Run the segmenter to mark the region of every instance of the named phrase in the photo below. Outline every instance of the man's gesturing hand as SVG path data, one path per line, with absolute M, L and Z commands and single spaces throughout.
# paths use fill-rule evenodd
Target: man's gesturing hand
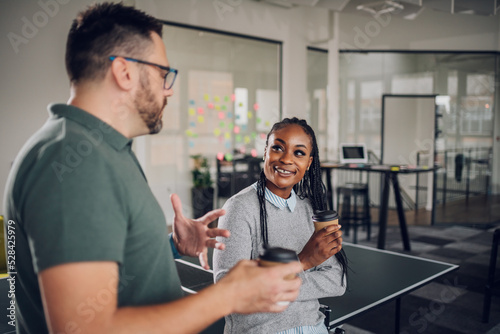
M 221 209 L 214 210 L 209 212 L 202 217 L 197 219 L 190 219 L 185 217 L 182 212 L 182 204 L 177 194 L 171 194 L 171 201 L 174 211 L 173 235 L 173 239 L 177 249 L 181 255 L 194 256 L 198 256 L 201 264 L 205 269 L 209 269 L 207 258 L 207 247 L 215 248 L 221 250 L 225 248 L 224 244 L 216 241 L 214 238 L 218 236 L 229 238 L 230 233 L 228 230 L 213 228 L 208 228 L 208 224 L 226 213 Z

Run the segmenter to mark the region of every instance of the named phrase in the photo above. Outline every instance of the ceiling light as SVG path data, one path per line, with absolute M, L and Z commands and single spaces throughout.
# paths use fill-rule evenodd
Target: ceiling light
M 393 1 L 387 1 L 380 1 L 372 3 L 367 4 L 359 5 L 355 8 L 358 10 L 363 10 L 375 16 L 378 16 L 387 13 L 394 13 L 400 11 L 404 9 L 403 5 L 397 2 Z

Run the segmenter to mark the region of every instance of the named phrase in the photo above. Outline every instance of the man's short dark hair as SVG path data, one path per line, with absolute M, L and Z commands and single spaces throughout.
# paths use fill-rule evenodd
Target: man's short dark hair
M 71 83 L 77 83 L 84 80 L 91 80 L 102 79 L 112 63 L 108 57 L 112 55 L 136 57 L 144 54 L 152 45 L 151 32 L 156 33 L 162 37 L 162 23 L 153 17 L 132 7 L 124 6 L 123 4 L 104 3 L 94 5 L 79 14 L 73 23 L 69 32 L 66 47 L 66 69 Z

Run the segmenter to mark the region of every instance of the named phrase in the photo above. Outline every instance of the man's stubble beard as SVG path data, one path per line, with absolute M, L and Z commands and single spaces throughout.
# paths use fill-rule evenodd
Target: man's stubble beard
M 142 72 L 140 80 L 140 89 L 137 91 L 134 103 L 136 108 L 138 111 L 140 116 L 149 130 L 151 134 L 155 134 L 160 132 L 162 128 L 163 124 L 162 119 L 162 112 L 167 104 L 167 100 L 166 96 L 160 109 L 153 94 L 152 95 L 151 86 L 148 78 L 146 72 Z

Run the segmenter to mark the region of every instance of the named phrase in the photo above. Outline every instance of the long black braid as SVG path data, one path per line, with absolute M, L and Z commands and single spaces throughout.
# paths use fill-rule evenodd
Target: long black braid
M 286 118 L 279 122 L 275 123 L 266 138 L 266 146 L 267 148 L 270 135 L 276 131 L 293 124 L 299 125 L 311 139 L 312 145 L 312 154 L 313 159 L 311 165 L 304 175 L 303 179 L 299 183 L 294 186 L 294 190 L 300 199 L 308 198 L 314 211 L 327 209 L 326 192 L 326 188 L 322 180 L 321 173 L 318 147 L 314 130 L 308 125 L 306 121 L 295 117 L 291 118 Z M 257 185 L 257 195 L 259 200 L 260 212 L 260 224 L 264 248 L 268 248 L 268 238 L 267 217 L 266 202 L 265 198 L 266 178 L 262 170 Z M 343 249 L 335 255 L 342 269 L 342 275 L 347 277 L 348 262 L 347 257 Z

